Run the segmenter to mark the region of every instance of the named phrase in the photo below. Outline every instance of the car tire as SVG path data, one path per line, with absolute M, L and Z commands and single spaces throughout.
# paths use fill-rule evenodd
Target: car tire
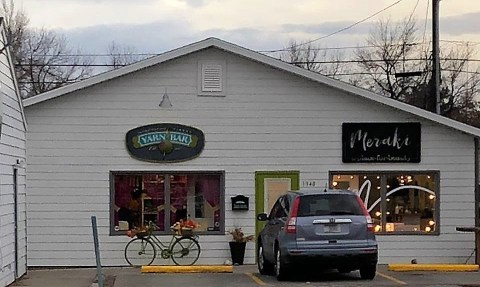
M 345 268 L 341 267 L 343 268 L 339 268 L 337 269 L 339 273 L 346 274 L 346 273 L 350 273 L 352 270 L 353 269 Z
M 278 281 L 285 281 L 288 277 L 289 276 L 288 272 L 288 268 L 283 259 L 282 258 L 281 251 L 277 249 L 275 252 L 275 264 L 274 268 L 275 272 L 275 275 Z
M 367 280 L 373 280 L 376 274 L 376 264 L 371 265 L 371 264 L 367 265 L 366 265 L 360 268 L 360 275 L 362 279 Z
M 264 251 L 262 243 L 258 243 L 257 256 L 257 266 L 260 274 L 264 275 L 268 275 L 272 274 L 274 265 L 271 262 L 267 261 L 264 255 Z

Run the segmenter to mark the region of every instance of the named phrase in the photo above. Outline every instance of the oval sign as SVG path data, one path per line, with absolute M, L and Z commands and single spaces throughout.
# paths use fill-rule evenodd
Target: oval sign
M 178 124 L 166 123 L 154 124 L 138 127 L 127 132 L 126 137 L 126 145 L 130 155 L 136 159 L 153 162 L 172 162 L 185 161 L 196 157 L 200 154 L 204 147 L 204 135 L 201 130 L 191 127 Z

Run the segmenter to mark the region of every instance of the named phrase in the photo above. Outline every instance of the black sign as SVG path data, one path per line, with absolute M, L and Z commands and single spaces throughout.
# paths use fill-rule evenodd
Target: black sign
M 421 158 L 421 127 L 420 123 L 343 123 L 342 128 L 342 159 L 344 163 L 363 163 L 374 162 L 378 163 L 387 162 L 402 162 L 419 163 Z
M 204 136 L 203 132 L 195 128 L 177 124 L 165 123 L 163 124 L 155 124 L 139 127 L 128 131 L 126 135 L 126 145 L 128 150 L 132 157 L 142 160 L 154 162 L 175 162 L 188 160 L 197 157 L 203 149 L 204 145 Z
M 249 210 L 249 198 L 245 196 L 242 195 L 238 195 L 234 197 L 231 197 L 232 203 L 232 210 Z

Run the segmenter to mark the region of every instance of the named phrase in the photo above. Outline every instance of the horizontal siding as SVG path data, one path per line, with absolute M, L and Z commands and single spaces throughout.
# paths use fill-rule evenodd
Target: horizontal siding
M 255 171 L 276 170 L 300 170 L 301 180 L 316 180 L 326 184 L 329 171 L 374 171 L 431 170 L 440 172 L 440 236 L 378 236 L 381 263 L 404 262 L 414 253 L 430 262 L 464 262 L 472 250 L 473 234 L 455 232 L 455 226 L 473 223 L 474 179 L 473 140 L 470 136 L 379 104 L 218 51 L 209 50 L 187 56 L 79 91 L 27 107 L 26 112 L 29 123 L 28 142 L 28 184 L 29 264 L 33 266 L 52 265 L 93 266 L 92 256 L 90 216 L 96 214 L 98 221 L 103 265 L 124 265 L 123 250 L 128 238 L 124 236 L 108 236 L 110 223 L 109 204 L 109 172 L 113 170 L 157 171 L 191 171 L 212 170 L 225 172 L 225 198 L 241 193 L 251 197 L 251 210 L 246 212 L 232 212 L 230 204 L 225 205 L 226 229 L 240 225 L 248 235 L 254 233 L 255 203 Z M 422 126 L 422 158 L 420 164 L 342 164 L 341 159 L 341 123 L 346 122 L 391 122 L 420 122 Z M 124 140 L 127 131 L 138 126 L 162 122 L 178 123 L 197 127 L 205 133 L 205 149 L 199 157 L 185 162 L 165 164 L 136 161 L 126 151 Z M 197 62 L 210 59 L 226 60 L 227 66 L 226 97 L 197 97 Z M 201 237 L 202 254 L 199 263 L 219 264 L 229 257 L 228 236 L 210 235 Z M 166 87 L 173 107 L 161 110 L 158 106 Z M 246 263 L 254 263 L 254 244 L 248 244 Z
M 0 54 L 0 112 L 3 116 L 3 120 L 0 138 L 0 272 L 0 287 L 10 285 L 15 279 L 15 269 L 18 265 L 18 276 L 22 276 L 26 271 L 26 205 L 25 171 L 22 167 L 18 171 L 18 192 L 17 196 L 18 204 L 17 227 L 18 245 L 17 263 L 15 256 L 15 230 L 13 172 L 13 167 L 18 160 L 25 162 L 26 158 L 26 142 L 25 125 L 22 113 L 22 109 L 12 76 L 11 65 L 6 55 L 8 51 Z M 0 37 L 3 41 L 3 28 Z

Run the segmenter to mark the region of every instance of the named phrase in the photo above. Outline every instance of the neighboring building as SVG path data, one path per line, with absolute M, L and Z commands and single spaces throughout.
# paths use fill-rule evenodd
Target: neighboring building
M 95 264 L 90 219 L 93 214 L 98 218 L 102 264 L 107 265 L 126 265 L 122 252 L 128 239 L 125 229 L 146 220 L 154 220 L 166 235 L 177 218 L 186 214 L 202 225 L 199 229 L 202 253 L 198 264 L 221 264 L 230 257 L 226 231 L 239 225 L 248 235 L 258 230 L 256 214 L 269 209 L 277 195 L 288 189 L 317 186 L 350 189 L 359 191 L 377 225 L 381 263 L 409 262 L 415 258 L 420 263 L 465 263 L 474 248 L 474 233 L 456 232 L 456 226 L 475 226 L 476 161 L 475 143 L 480 130 L 431 113 L 214 38 L 210 38 L 116 70 L 24 100 L 29 127 L 28 137 L 28 266 L 90 266 Z M 248 243 L 245 263 L 255 263 L 255 244 Z M 132 211 L 132 197 L 137 199 L 137 210 Z M 166 260 L 158 259 L 155 264 L 169 264 Z
M 14 76 L 13 66 L 8 47 L 2 19 L 0 18 L 0 100 L 0 218 L 0 287 L 7 286 L 26 273 L 26 260 L 27 256 L 26 241 L 26 221 L 25 176 L 26 144 L 26 123 L 21 100 Z

